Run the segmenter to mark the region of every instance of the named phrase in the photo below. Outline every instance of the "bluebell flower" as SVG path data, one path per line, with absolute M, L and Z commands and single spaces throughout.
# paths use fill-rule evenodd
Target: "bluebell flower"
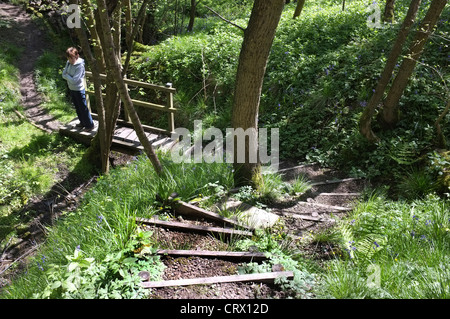
M 37 262 L 37 264 L 38 268 L 42 271 L 44 271 L 44 267 L 43 269 L 42 264 L 41 266 L 39 262 Z

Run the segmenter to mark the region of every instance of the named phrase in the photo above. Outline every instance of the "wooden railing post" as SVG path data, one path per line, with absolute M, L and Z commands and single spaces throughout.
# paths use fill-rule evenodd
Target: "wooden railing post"
M 129 116 L 128 112 L 125 107 L 122 108 L 124 112 L 124 119 L 126 122 L 130 122 L 131 124 L 131 120 Z M 125 83 L 125 84 L 127 91 L 129 91 L 128 86 L 129 85 Z M 125 74 L 124 79 L 126 79 L 126 75 Z M 120 103 L 122 103 L 121 101 Z
M 90 103 L 88 91 L 87 85 L 86 74 L 83 80 L 84 81 L 85 93 L 85 97 L 88 110 L 92 113 L 92 111 Z
M 169 111 L 168 115 L 169 125 L 169 129 L 170 133 L 173 133 L 175 130 L 175 125 L 173 108 L 174 108 L 173 98 L 173 94 L 170 90 L 168 93 L 167 91 L 167 106 Z M 168 88 L 172 88 L 172 83 L 166 83 L 166 87 Z

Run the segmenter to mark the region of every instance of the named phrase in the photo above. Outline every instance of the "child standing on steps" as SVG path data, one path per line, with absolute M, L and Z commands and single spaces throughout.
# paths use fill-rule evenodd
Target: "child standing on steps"
M 94 127 L 94 125 L 91 114 L 87 106 L 84 83 L 85 67 L 84 59 L 80 58 L 77 48 L 71 47 L 66 50 L 66 55 L 68 60 L 61 76 L 67 81 L 72 101 L 75 106 L 76 112 L 80 123 L 75 126 L 79 127 L 83 127 L 85 131 L 91 131 Z

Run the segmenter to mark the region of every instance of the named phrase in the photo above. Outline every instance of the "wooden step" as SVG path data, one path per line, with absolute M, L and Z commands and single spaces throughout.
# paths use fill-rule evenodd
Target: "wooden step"
M 241 252 L 225 251 L 216 251 L 194 250 L 165 250 L 158 250 L 155 254 L 162 255 L 166 255 L 174 257 L 191 257 L 214 258 L 219 259 L 239 261 L 243 260 L 248 261 L 260 261 L 268 259 L 264 253 Z
M 352 181 L 361 181 L 364 179 L 360 178 L 347 178 L 343 179 L 335 179 L 318 182 L 311 183 L 310 185 L 314 187 L 314 186 L 329 185 L 329 184 L 342 183 Z
M 142 282 L 141 285 L 145 288 L 161 288 L 165 287 L 186 286 L 194 285 L 213 284 L 223 283 L 240 282 L 256 282 L 273 283 L 276 279 L 280 277 L 284 277 L 287 279 L 293 279 L 294 275 L 292 271 L 282 271 L 278 272 L 261 273 L 238 275 L 222 276 L 208 277 L 188 279 L 170 280 L 162 281 L 150 281 Z
M 351 211 L 352 209 L 353 208 L 339 206 L 329 205 L 313 202 L 303 202 L 301 201 L 297 203 L 299 204 L 308 205 L 324 208 L 328 210 L 345 212 L 347 211 Z
M 228 228 L 216 227 L 204 226 L 172 221 L 162 221 L 155 218 L 148 219 L 144 218 L 136 218 L 136 222 L 141 223 L 157 226 L 184 232 L 189 232 L 212 233 L 218 235 L 224 235 L 228 236 L 232 235 L 243 236 L 247 236 L 251 237 L 253 234 L 252 232 Z

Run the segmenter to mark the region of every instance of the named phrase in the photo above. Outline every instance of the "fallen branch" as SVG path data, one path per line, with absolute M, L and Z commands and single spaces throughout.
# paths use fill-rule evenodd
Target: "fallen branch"
M 205 5 L 206 8 L 219 17 L 219 18 L 233 26 L 237 27 L 238 28 L 244 32 L 245 32 L 245 29 L 242 27 L 230 21 L 223 17 L 218 13 L 212 9 Z
M 47 133 L 51 133 L 54 131 L 45 128 L 39 125 L 38 125 L 32 121 L 28 118 L 23 115 L 18 111 L 15 108 L 14 111 L 20 118 L 25 120 L 35 127 Z
M 212 212 L 182 201 L 176 201 L 173 205 L 176 213 L 186 216 L 197 218 L 201 218 L 212 221 L 231 225 L 240 227 L 249 228 L 241 224 L 235 220 L 228 218 L 222 216 L 222 215 Z
M 16 259 L 3 270 L 0 273 L 0 275 L 4 273 L 5 272 L 17 262 L 28 255 L 35 251 L 36 249 L 40 247 L 40 245 L 37 245 L 35 246 L 26 252 Z

